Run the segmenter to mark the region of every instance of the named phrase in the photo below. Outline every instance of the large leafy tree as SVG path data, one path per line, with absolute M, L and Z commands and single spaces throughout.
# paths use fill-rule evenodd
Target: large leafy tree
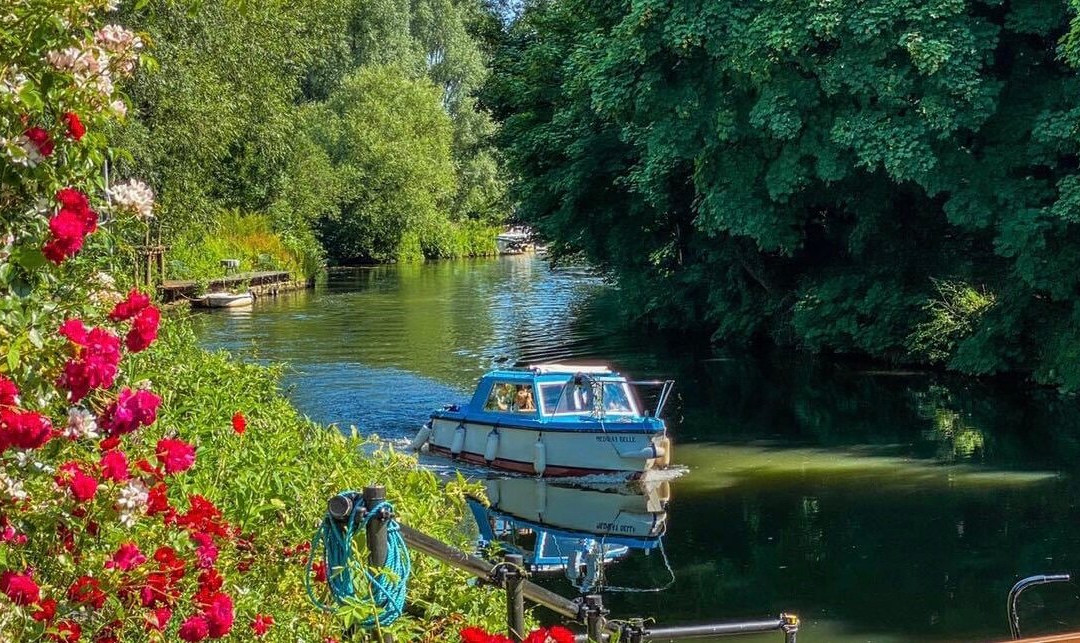
M 900 361 L 937 361 L 966 372 L 1032 371 L 1042 381 L 1080 388 L 1080 297 L 1080 217 L 1077 213 L 1077 75 L 1060 57 L 1058 43 L 1069 22 L 1065 4 L 891 0 L 870 6 L 851 0 L 828 3 L 557 0 L 533 5 L 510 30 L 485 97 L 504 121 L 502 142 L 516 175 L 523 212 L 564 250 L 581 251 L 619 274 L 634 310 L 655 322 L 708 326 L 723 340 L 763 339 Z
M 366 66 L 346 78 L 325 104 L 313 106 L 306 116 L 311 128 L 311 137 L 319 147 L 316 157 L 328 161 L 339 187 L 338 208 L 320 222 L 320 233 L 331 253 L 347 260 L 385 261 L 420 252 L 419 240 L 424 232 L 445 219 L 454 189 L 454 169 L 451 156 L 452 122 L 440 106 L 437 88 L 430 83 L 406 79 L 396 67 Z

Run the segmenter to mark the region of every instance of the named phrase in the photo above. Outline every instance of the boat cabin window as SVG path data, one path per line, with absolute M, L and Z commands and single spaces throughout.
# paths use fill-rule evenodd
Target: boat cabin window
M 587 382 L 579 385 L 569 382 L 565 383 L 541 384 L 541 394 L 544 413 L 556 415 L 566 414 L 573 415 L 598 412 L 602 409 L 607 414 L 623 414 L 638 415 L 637 408 L 625 382 L 604 382 L 595 384 Z
M 537 409 L 532 384 L 518 384 L 499 382 L 494 384 L 484 407 L 484 411 L 497 412 L 511 412 L 535 414 Z

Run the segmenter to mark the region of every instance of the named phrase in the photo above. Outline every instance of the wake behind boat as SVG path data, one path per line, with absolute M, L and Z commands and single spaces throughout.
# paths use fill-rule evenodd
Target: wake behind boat
M 554 477 L 617 473 L 639 478 L 647 470 L 665 467 L 671 462 L 671 444 L 660 416 L 674 381 L 633 382 L 606 366 L 546 364 L 524 368 L 493 370 L 482 377 L 469 404 L 446 406 L 434 413 L 410 445 L 417 450 L 426 444 L 433 453 L 508 471 Z M 660 386 L 655 410 L 644 410 L 634 387 Z

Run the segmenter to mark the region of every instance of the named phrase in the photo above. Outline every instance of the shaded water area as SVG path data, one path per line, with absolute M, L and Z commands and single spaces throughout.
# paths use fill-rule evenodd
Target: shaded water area
M 1020 576 L 1080 569 L 1080 402 L 1043 391 L 1029 391 L 937 375 L 861 371 L 784 353 L 765 358 L 718 354 L 689 340 L 621 329 L 614 313 L 618 290 L 583 268 L 550 269 L 543 261 L 527 256 L 337 271 L 315 291 L 257 303 L 251 311 L 219 311 L 202 316 L 204 342 L 247 358 L 289 362 L 289 396 L 310 417 L 403 443 L 438 405 L 467 399 L 479 374 L 494 366 L 558 360 L 603 360 L 638 378 L 675 378 L 676 394 L 665 412 L 676 446 L 674 460 L 688 471 L 664 487 L 666 531 L 662 548 L 631 549 L 606 567 L 609 585 L 653 587 L 667 584 L 666 554 L 676 580 L 661 593 L 613 592 L 605 597 L 613 617 L 654 616 L 663 624 L 796 613 L 803 619 L 800 641 L 1006 640 L 1009 634 L 1004 607 L 1007 590 Z M 1080 628 L 1080 591 L 1070 584 L 1025 593 L 1021 623 L 1025 634 Z M 602 521 L 607 497 L 525 481 L 545 503 L 559 502 L 567 521 Z M 576 590 L 558 569 L 541 581 L 569 596 Z M 424 464 L 445 471 L 448 463 L 427 457 Z M 782 641 L 774 634 L 752 640 Z

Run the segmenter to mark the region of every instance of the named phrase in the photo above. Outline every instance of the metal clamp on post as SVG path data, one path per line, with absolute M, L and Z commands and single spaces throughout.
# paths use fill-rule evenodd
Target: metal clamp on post
M 327 513 L 337 522 L 345 523 L 353 514 L 354 509 L 359 508 L 353 520 L 361 521 L 366 514 L 366 510 L 363 506 L 363 501 L 362 494 L 358 492 L 346 492 L 334 496 L 329 499 L 327 503 Z
M 602 643 L 604 630 L 606 626 L 606 616 L 608 612 L 603 605 L 602 595 L 592 594 L 584 597 L 582 605 L 582 610 L 587 629 L 589 640 L 598 643 Z
M 781 629 L 785 637 L 785 643 L 796 643 L 798 628 L 799 630 L 799 620 L 798 616 L 793 614 L 781 613 L 780 618 L 783 623 Z
M 647 633 L 643 619 L 633 619 L 621 625 L 619 637 L 619 641 L 625 641 L 625 643 L 642 643 L 646 640 L 645 637 Z

